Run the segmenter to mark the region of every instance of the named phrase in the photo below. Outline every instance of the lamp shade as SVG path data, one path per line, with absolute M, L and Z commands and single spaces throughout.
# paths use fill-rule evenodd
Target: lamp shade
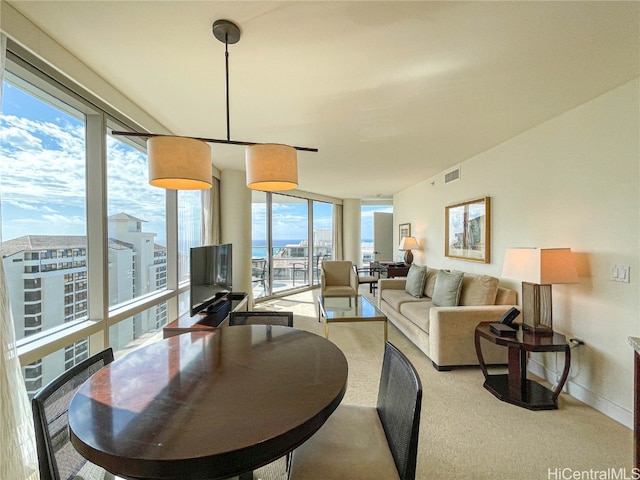
M 399 250 L 402 251 L 406 251 L 419 248 L 419 246 L 415 237 L 407 236 L 402 238 L 399 246 Z
M 202 141 L 191 138 L 168 136 L 156 136 L 148 139 L 147 144 L 147 151 L 149 174 L 149 183 L 154 186 L 174 190 L 203 190 L 212 187 L 212 173 L 211 154 L 209 145 Z
M 577 283 L 577 273 L 573 254 L 570 248 L 552 248 L 548 249 L 528 248 L 514 248 L 506 250 L 504 259 L 502 276 L 536 284 L 560 284 Z
M 273 191 L 288 190 L 298 187 L 297 155 L 295 148 L 286 145 L 276 144 L 256 144 L 247 147 L 245 155 L 246 165 L 246 176 L 248 188 L 256 190 Z

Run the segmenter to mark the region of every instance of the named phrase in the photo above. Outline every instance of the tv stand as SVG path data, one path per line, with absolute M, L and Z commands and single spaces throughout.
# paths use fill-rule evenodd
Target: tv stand
M 206 311 L 193 316 L 191 316 L 189 311 L 168 324 L 163 329 L 163 338 L 167 338 L 187 332 L 215 330 L 225 321 L 231 311 L 248 311 L 248 295 L 243 292 L 232 292 L 222 297 L 212 305 L 208 307 Z

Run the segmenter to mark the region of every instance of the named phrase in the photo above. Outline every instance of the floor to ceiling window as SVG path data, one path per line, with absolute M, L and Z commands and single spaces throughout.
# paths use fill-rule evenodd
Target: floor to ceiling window
M 166 219 L 166 191 L 151 186 L 146 182 L 141 181 L 132 189 L 131 178 L 144 179 L 148 170 L 145 147 L 120 137 L 109 136 L 107 143 L 107 207 L 108 229 L 107 234 L 109 262 L 109 307 L 125 304 L 145 295 L 166 289 L 166 263 L 167 236 Z M 150 332 L 156 332 L 156 315 L 153 309 L 147 309 L 111 327 L 111 344 L 119 350 Z
M 271 198 L 271 215 L 272 261 L 273 280 L 272 293 L 280 292 L 298 286 L 308 285 L 309 240 L 309 200 L 276 193 L 272 193 Z
M 145 141 L 111 135 L 111 129 L 124 130 L 127 120 L 39 60 L 12 43 L 8 51 L 0 118 L 0 236 L 19 353 L 29 394 L 33 395 L 41 386 L 95 351 L 112 346 L 118 355 L 136 346 L 185 310 L 179 307 L 178 296 L 188 291 L 189 266 L 188 257 L 190 247 L 200 244 L 201 212 L 200 192 L 174 192 L 148 186 Z
M 2 114 L 0 118 L 0 191 L 2 248 L 17 341 L 21 341 L 87 318 L 86 168 L 85 115 L 78 109 L 14 75 L 7 73 L 3 85 Z M 64 370 L 65 366 L 86 358 L 88 351 L 86 340 L 80 340 L 51 355 L 51 360 L 46 366 L 38 359 L 23 370 L 31 394 Z
M 268 297 L 274 294 L 319 284 L 319 265 L 323 259 L 331 258 L 333 241 L 333 204 L 279 193 L 254 192 L 252 194 L 252 286 L 254 298 Z
M 267 215 L 267 192 L 252 190 L 252 287 L 254 298 L 261 298 L 269 295 L 271 282 L 269 265 L 271 257 L 269 243 L 269 215 Z
M 320 285 L 320 270 L 322 261 L 331 259 L 333 248 L 333 204 L 323 202 L 313 201 L 313 237 L 312 270 L 311 272 L 313 285 Z

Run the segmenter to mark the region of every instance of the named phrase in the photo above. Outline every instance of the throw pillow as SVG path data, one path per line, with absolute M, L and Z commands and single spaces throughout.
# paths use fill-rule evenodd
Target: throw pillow
M 486 305 L 494 305 L 498 289 L 498 278 L 486 275 L 478 275 L 470 274 L 463 277 L 462 286 L 462 290 L 459 305 L 469 306 Z
M 465 272 L 440 270 L 436 278 L 433 296 L 433 305 L 437 307 L 452 306 L 457 306 L 459 301 L 464 273 Z
M 405 286 L 405 291 L 409 294 L 417 298 L 421 297 L 423 292 L 426 278 L 426 274 L 427 268 L 423 266 L 411 265 L 408 272 L 406 281 Z

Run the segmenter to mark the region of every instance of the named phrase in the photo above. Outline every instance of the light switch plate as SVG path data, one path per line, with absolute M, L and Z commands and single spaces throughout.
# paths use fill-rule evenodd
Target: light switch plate
M 630 283 L 630 266 L 614 265 L 611 269 L 610 279 L 613 281 L 623 282 L 626 283 Z

